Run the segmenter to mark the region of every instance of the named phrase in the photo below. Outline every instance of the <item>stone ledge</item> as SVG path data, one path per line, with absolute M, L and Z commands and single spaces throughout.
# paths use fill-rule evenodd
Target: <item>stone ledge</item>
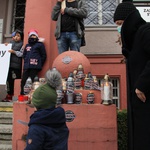
M 11 118 L 11 120 L 13 115 L 12 112 L 7 112 L 3 113 L 5 112 L 0 112 L 0 118 Z
M 12 124 L 12 118 L 0 118 L 0 124 Z
M 9 145 L 1 144 L 0 146 L 0 150 L 12 150 L 12 145 L 11 144 Z
M 0 107 L 13 107 L 13 102 L 0 102 Z
M 12 133 L 12 125 L 8 125 L 4 124 L 2 125 L 1 123 L 0 128 L 0 133 L 5 133 L 9 134 Z
M 2 142 L 6 141 L 4 142 L 10 142 L 12 140 L 12 134 L 0 134 L 0 139 L 5 141 Z M 8 141 L 9 139 L 10 141 Z

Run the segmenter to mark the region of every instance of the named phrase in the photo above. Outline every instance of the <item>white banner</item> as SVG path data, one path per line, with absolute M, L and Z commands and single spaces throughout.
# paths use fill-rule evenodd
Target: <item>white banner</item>
M 8 44 L 7 46 L 4 44 L 0 44 L 0 85 L 6 85 L 7 77 L 9 69 L 10 59 L 10 53 L 7 51 L 11 49 L 12 45 L 13 44 Z

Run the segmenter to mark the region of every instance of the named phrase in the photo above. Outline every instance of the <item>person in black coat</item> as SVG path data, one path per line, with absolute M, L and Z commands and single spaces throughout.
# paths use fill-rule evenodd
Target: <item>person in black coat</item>
M 21 83 L 21 89 L 20 94 L 23 95 L 24 95 L 24 86 L 28 77 L 31 77 L 33 83 L 35 76 L 39 75 L 38 74 L 40 70 L 41 71 L 44 64 L 47 56 L 45 47 L 43 43 L 41 42 L 39 42 L 38 32 L 34 29 L 31 29 L 29 32 L 28 37 L 29 35 L 28 41 L 28 45 L 27 43 L 24 49 L 23 56 L 24 63 L 23 68 L 23 73 Z
M 33 94 L 31 102 L 31 104 L 26 104 L 30 106 L 34 106 L 36 111 L 30 116 L 30 120 L 28 125 L 29 127 L 27 138 L 26 146 L 25 150 L 67 150 L 68 146 L 69 130 L 66 124 L 65 112 L 63 108 L 59 106 L 58 108 L 56 105 L 57 96 L 56 89 L 61 86 L 62 82 L 61 74 L 56 70 L 51 69 L 53 70 L 48 70 L 46 73 L 46 83 L 38 87 Z
M 126 59 L 127 77 L 127 84 L 128 90 L 127 88 L 128 96 L 127 104 L 128 116 L 128 150 L 150 150 L 150 23 L 147 23 L 141 16 L 139 12 L 133 4 L 132 2 L 126 2 L 119 3 L 114 14 L 114 21 L 121 29 L 122 52 Z

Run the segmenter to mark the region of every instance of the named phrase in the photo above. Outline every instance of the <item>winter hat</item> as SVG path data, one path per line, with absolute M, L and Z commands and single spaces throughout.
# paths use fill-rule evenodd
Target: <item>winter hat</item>
M 129 1 L 124 1 L 118 5 L 115 11 L 114 16 L 114 22 L 118 20 L 125 20 L 128 15 L 134 11 L 137 10 L 133 3 Z
M 14 37 L 16 34 L 15 30 L 13 33 L 12 31 L 11 37 Z
M 32 35 L 36 35 L 38 38 L 38 34 L 37 30 L 33 29 L 31 29 L 28 33 L 28 37 L 30 37 Z
M 38 109 L 46 109 L 52 106 L 55 106 L 56 104 L 57 94 L 55 89 L 51 87 L 48 83 L 45 84 L 40 86 L 34 91 L 31 102 L 34 106 L 35 107 Z
M 24 33 L 20 30 L 16 29 L 15 32 L 15 34 L 18 33 L 20 34 L 21 38 L 22 41 L 24 38 Z

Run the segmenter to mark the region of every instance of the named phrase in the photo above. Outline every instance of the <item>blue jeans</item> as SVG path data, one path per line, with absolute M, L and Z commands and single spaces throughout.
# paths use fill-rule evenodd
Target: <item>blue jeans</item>
M 64 52 L 69 50 L 69 49 L 71 50 L 80 52 L 81 40 L 77 35 L 76 32 L 62 32 L 60 38 L 57 39 L 57 42 L 59 54 L 63 53 Z

